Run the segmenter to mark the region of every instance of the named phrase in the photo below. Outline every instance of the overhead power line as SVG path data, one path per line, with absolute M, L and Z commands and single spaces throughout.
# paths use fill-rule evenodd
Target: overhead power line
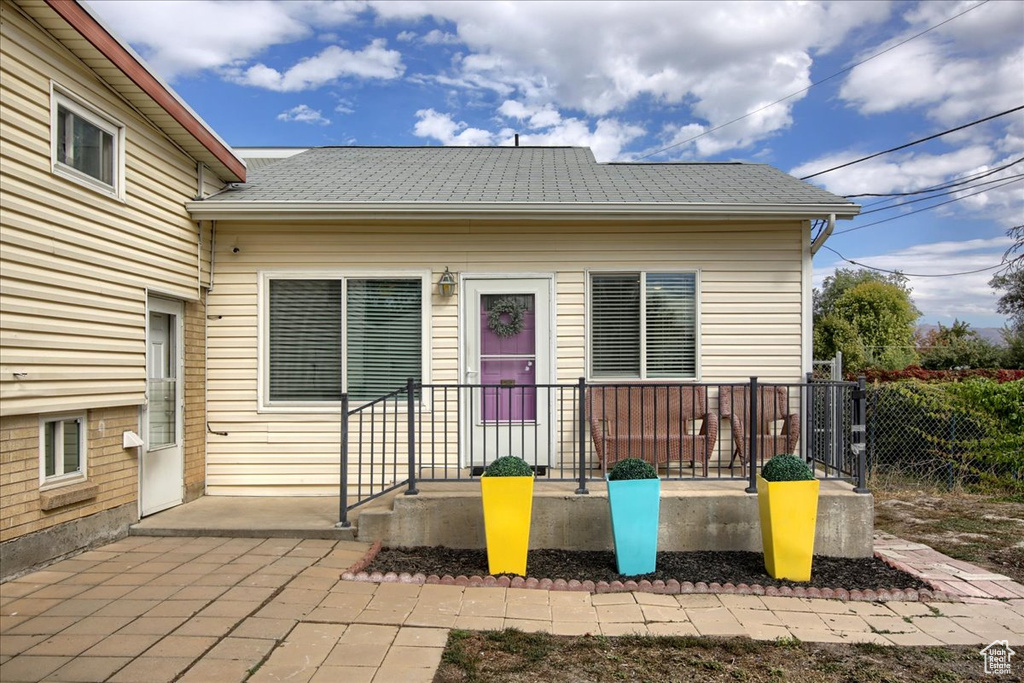
M 868 265 L 848 258 L 829 246 L 823 245 L 825 249 L 827 249 L 835 254 L 841 259 L 847 263 L 871 270 L 885 273 L 902 275 L 908 277 L 927 277 L 931 278 L 952 277 L 979 273 L 993 270 L 1002 266 L 1005 261 L 995 265 L 978 269 L 953 273 L 933 274 L 917 274 L 900 271 L 889 270 Z
M 1001 184 L 959 197 L 903 214 L 862 225 L 836 231 L 833 234 L 837 235 L 851 232 L 895 220 L 952 203 L 1008 185 L 1022 181 L 1024 178 L 1018 178 Z
M 897 193 L 864 193 L 844 195 L 844 198 L 877 197 L 889 197 L 893 198 L 923 194 L 939 191 L 965 184 L 987 177 L 1020 163 L 1024 161 L 1023 157 L 999 167 L 967 176 L 964 177 L 955 182 L 928 187 L 913 191 Z M 877 202 L 873 202 L 863 205 L 866 207 L 882 203 L 887 200 L 881 200 Z
M 840 70 L 826 77 L 812 83 L 807 87 L 793 92 L 777 100 L 725 123 L 719 125 L 683 141 L 665 147 L 640 157 L 635 160 L 640 161 L 693 141 L 754 115 L 788 100 L 834 78 L 850 71 L 856 67 L 883 55 L 952 21 L 990 2 L 990 0 L 984 0 L 949 18 L 895 44 L 873 55 Z
M 1024 177 L 1023 173 L 971 185 L 970 186 L 929 195 L 929 196 L 902 202 L 888 206 L 862 212 L 857 216 L 863 216 L 878 212 L 891 210 L 900 208 L 911 204 L 938 198 L 993 184 Z
M 880 156 L 897 151 L 953 133 L 1024 109 L 1024 105 L 1016 107 L 948 130 L 895 147 L 826 169 L 800 178 L 800 180 L 806 180 Z

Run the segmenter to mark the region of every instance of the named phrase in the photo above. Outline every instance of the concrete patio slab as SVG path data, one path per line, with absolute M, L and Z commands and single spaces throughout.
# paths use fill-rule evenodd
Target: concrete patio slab
M 594 634 L 719 635 L 768 639 L 785 638 L 842 643 L 866 642 L 921 646 L 961 644 L 982 648 L 996 638 L 1024 646 L 1024 602 L 975 599 L 959 603 L 861 602 L 762 596 L 560 592 L 490 587 L 341 582 L 336 558 L 363 555 L 369 544 L 328 539 L 192 537 L 132 537 L 40 571 L 0 584 L 0 680 L 7 682 L 57 680 L 258 683 L 262 681 L 431 681 L 451 627 L 479 630 L 508 628 L 568 635 Z M 139 580 L 121 593 L 121 579 L 129 570 Z M 168 580 L 182 575 L 189 579 L 181 583 Z M 95 583 L 82 583 L 82 576 L 94 577 Z

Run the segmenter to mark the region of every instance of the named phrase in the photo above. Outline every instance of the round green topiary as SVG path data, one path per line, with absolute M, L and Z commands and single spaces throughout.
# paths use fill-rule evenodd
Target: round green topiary
M 785 454 L 772 457 L 762 468 L 761 475 L 765 480 L 773 482 L 813 480 L 815 478 L 812 470 L 804 461 L 794 455 Z
M 653 466 L 644 460 L 635 458 L 628 458 L 620 461 L 613 467 L 608 476 L 608 479 L 613 481 L 620 480 L 654 479 L 658 478 L 657 472 Z
M 533 469 L 521 458 L 514 456 L 505 456 L 497 459 L 487 466 L 484 472 L 484 476 L 499 477 L 512 477 L 533 476 Z

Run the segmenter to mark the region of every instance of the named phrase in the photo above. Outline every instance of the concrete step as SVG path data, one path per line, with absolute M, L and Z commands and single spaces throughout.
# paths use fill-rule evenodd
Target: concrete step
M 149 536 L 192 537 L 197 536 L 212 537 L 259 538 L 283 538 L 320 539 L 342 541 L 355 541 L 357 533 L 356 525 L 345 528 L 321 529 L 313 529 L 297 527 L 273 527 L 217 528 L 197 526 L 185 528 L 170 526 L 136 524 L 129 527 L 129 536 Z
M 130 527 L 129 535 L 152 536 L 196 536 L 262 538 L 289 538 L 343 540 L 356 540 L 355 514 L 352 527 L 338 528 L 339 511 L 337 497 L 259 497 L 205 496 L 196 500 L 146 517 Z

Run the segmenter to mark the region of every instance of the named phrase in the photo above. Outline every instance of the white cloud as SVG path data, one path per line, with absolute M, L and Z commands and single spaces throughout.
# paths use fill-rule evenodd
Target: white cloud
M 943 183 L 946 179 L 962 175 L 969 175 L 971 171 L 993 161 L 996 154 L 990 147 L 979 145 L 959 149 L 943 154 L 929 154 L 909 152 L 881 156 L 818 176 L 811 181 L 822 185 L 831 192 L 841 195 L 868 193 L 885 193 L 913 191 Z M 793 176 L 802 177 L 867 156 L 863 150 L 848 150 L 827 155 L 804 163 L 789 171 Z
M 561 114 L 550 104 L 539 106 L 527 106 L 520 102 L 512 100 L 507 100 L 498 107 L 498 113 L 508 118 L 514 118 L 520 121 L 525 121 L 529 127 L 533 129 L 546 128 L 560 124 L 562 120 Z
M 317 55 L 303 59 L 282 73 L 261 63 L 245 69 L 231 69 L 226 72 L 227 77 L 234 82 L 246 85 L 261 87 L 276 91 L 290 92 L 314 89 L 348 76 L 370 79 L 392 80 L 401 76 L 405 69 L 399 52 L 386 49 L 386 40 L 377 38 L 361 51 L 354 52 L 335 45 L 327 47 Z
M 418 120 L 414 128 L 414 134 L 419 137 L 436 139 L 446 146 L 484 146 L 493 144 L 494 135 L 488 131 L 470 127 L 463 122 L 455 122 L 449 114 L 439 113 L 432 109 L 426 109 L 415 112 Z
M 448 73 L 427 76 L 446 86 L 492 90 L 503 98 L 548 104 L 555 110 L 576 109 L 595 117 L 605 117 L 644 97 L 671 104 L 692 103 L 693 114 L 715 126 L 810 84 L 811 53 L 827 51 L 843 41 L 854 30 L 889 18 L 890 3 L 662 3 L 656 2 L 588 3 L 584 12 L 578 3 L 371 2 L 380 19 L 421 19 L 428 16 L 455 24 L 458 37 L 470 50 Z M 746 146 L 791 124 L 790 108 L 800 96 L 741 123 L 702 139 L 697 151 L 702 155 Z
M 432 30 L 422 37 L 423 44 L 432 45 L 450 45 L 457 44 L 461 42 L 456 35 L 436 29 Z
M 932 32 L 853 69 L 843 83 L 839 95 L 866 115 L 922 107 L 928 116 L 942 124 L 953 125 L 1011 108 L 1024 100 L 1024 49 L 1021 45 L 1020 34 L 1024 21 L 1024 4 L 1017 2 L 990 2 L 944 25 Z M 955 3 L 922 2 L 912 6 L 902 17 L 907 25 L 905 32 L 880 45 L 871 47 L 864 53 L 876 53 L 950 17 L 977 3 Z
M 396 40 L 400 42 L 411 42 L 415 40 L 417 36 L 416 32 L 410 31 L 401 31 L 396 35 Z
M 506 118 L 526 119 L 529 123 L 529 132 L 520 133 L 520 144 L 526 146 L 581 146 L 590 147 L 598 161 L 607 161 L 621 158 L 623 147 L 645 133 L 643 128 L 610 118 L 599 119 L 592 127 L 586 121 L 575 118 L 564 118 L 556 111 L 547 106 L 533 108 L 512 100 L 502 103 L 497 112 Z M 496 131 L 473 128 L 462 122 L 456 122 L 451 115 L 429 109 L 418 111 L 414 132 L 418 137 L 431 138 L 445 145 L 514 145 L 515 128 L 505 126 Z
M 825 174 L 811 180 L 840 195 L 912 192 L 977 176 L 1012 163 L 1024 156 L 1024 150 L 1006 157 L 996 157 L 995 149 L 982 145 L 971 145 L 942 154 L 924 154 L 906 153 L 882 156 Z M 1019 183 L 1004 185 L 992 181 L 1010 180 L 1024 171 L 1024 166 L 1018 164 L 963 185 L 962 189 L 950 188 L 951 195 L 911 205 L 906 210 L 915 210 L 934 203 L 956 199 L 961 200 L 935 210 L 940 213 L 969 212 L 975 216 L 993 219 L 1007 226 L 1019 221 L 1024 212 L 1024 194 Z M 865 155 L 858 151 L 845 151 L 816 159 L 790 170 L 791 175 L 800 177 L 854 160 Z M 864 203 L 877 201 L 868 197 L 853 200 Z M 887 217 L 899 214 L 895 210 L 881 215 Z M 907 200 L 918 198 L 911 195 Z
M 910 277 L 914 303 L 922 312 L 921 323 L 950 322 L 956 318 L 970 321 L 977 326 L 1000 326 L 1005 319 L 995 312 L 997 293 L 987 285 L 995 270 L 987 270 L 982 272 L 950 277 Z M 932 275 L 963 272 L 986 268 L 998 264 L 1012 240 L 1006 236 L 988 239 L 980 239 L 922 244 L 879 255 L 865 256 L 855 253 L 843 253 L 846 257 L 868 266 L 890 270 L 899 270 L 905 273 Z M 848 263 L 836 260 L 828 265 L 814 268 L 814 285 L 820 287 L 825 277 L 832 274 L 836 268 L 857 268 Z M 819 258 L 831 252 L 819 252 Z
M 524 134 L 520 135 L 520 144 L 525 145 L 550 146 L 589 146 L 598 162 L 616 160 L 623 157 L 623 147 L 644 134 L 644 129 L 638 126 L 625 123 L 613 118 L 600 118 L 591 129 L 588 122 L 575 118 L 565 119 L 543 131 Z M 510 138 L 506 138 L 501 144 L 510 144 Z
M 292 108 L 276 116 L 278 120 L 288 122 L 299 122 L 320 125 L 329 125 L 331 120 L 323 116 L 319 110 L 314 110 L 304 103 Z
M 138 48 L 155 70 L 168 80 L 209 69 L 217 69 L 251 59 L 270 46 L 294 42 L 313 35 L 312 22 L 320 28 L 349 23 L 367 8 L 364 3 L 296 2 L 275 3 L 263 0 L 215 2 L 208 0 L 165 0 L 160 2 L 136 0 L 91 0 L 90 4 L 120 36 Z

